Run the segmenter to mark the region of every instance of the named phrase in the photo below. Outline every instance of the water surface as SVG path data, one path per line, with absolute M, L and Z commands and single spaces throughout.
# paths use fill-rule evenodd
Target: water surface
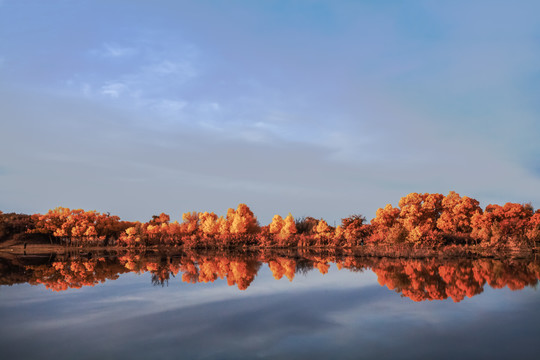
M 133 359 L 200 358 L 207 359 L 268 358 L 449 358 L 536 358 L 537 343 L 540 336 L 540 295 L 536 288 L 539 276 L 540 263 L 530 260 L 461 259 L 444 260 L 418 259 L 359 258 L 351 256 L 287 253 L 218 254 L 183 253 L 179 254 L 125 254 L 118 256 L 99 254 L 75 254 L 60 256 L 1 258 L 0 319 L 0 358 L 5 359 L 63 359 L 128 358 Z

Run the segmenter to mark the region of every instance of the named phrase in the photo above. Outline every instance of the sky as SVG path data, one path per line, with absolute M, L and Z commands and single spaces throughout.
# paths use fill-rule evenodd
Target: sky
M 0 210 L 6 212 L 43 213 L 58 206 L 108 212 L 127 220 L 145 221 L 164 211 L 177 221 L 187 211 L 211 211 L 224 216 L 228 208 L 245 202 L 264 225 L 276 214 L 325 218 L 331 225 L 352 214 L 363 214 L 369 221 L 387 202 L 397 206 L 400 197 L 412 192 L 458 193 L 478 199 L 482 205 L 510 202 L 540 204 L 540 1 L 278 1 L 144 1 L 0 0 Z

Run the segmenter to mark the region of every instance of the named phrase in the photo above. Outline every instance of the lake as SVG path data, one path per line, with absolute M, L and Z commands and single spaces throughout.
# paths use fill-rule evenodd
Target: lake
M 230 359 L 276 358 L 281 359 L 395 359 L 439 358 L 537 359 L 540 334 L 540 293 L 537 288 L 540 271 L 540 260 L 454 259 L 403 259 L 360 257 L 343 254 L 284 251 L 278 252 L 261 251 L 248 253 L 184 252 L 174 254 L 84 253 L 74 252 L 62 255 L 0 256 L 0 359 L 167 359 L 171 358 Z

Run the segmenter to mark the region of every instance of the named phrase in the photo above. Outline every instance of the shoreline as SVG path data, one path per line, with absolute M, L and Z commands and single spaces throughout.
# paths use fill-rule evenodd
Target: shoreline
M 170 254 L 190 252 L 199 253 L 284 253 L 316 253 L 330 254 L 339 256 L 376 257 L 401 258 L 496 258 L 507 259 L 511 258 L 522 259 L 536 259 L 540 257 L 537 249 L 524 248 L 514 249 L 505 248 L 501 249 L 489 248 L 471 245 L 446 246 L 441 248 L 425 247 L 415 247 L 411 245 L 392 245 L 378 246 L 370 245 L 348 248 L 326 246 L 316 247 L 279 247 L 245 246 L 221 248 L 217 247 L 206 247 L 192 248 L 180 246 L 172 247 L 157 246 L 137 247 L 109 246 L 67 246 L 55 244 L 0 244 L 0 256 L 6 257 L 15 256 L 34 256 L 54 254 L 63 255 L 73 255 L 78 254 L 82 256 L 92 253 L 122 254 L 127 253 L 157 253 Z

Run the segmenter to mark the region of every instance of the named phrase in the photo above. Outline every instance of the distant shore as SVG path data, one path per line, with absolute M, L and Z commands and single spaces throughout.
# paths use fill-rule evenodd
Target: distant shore
M 344 248 L 328 246 L 314 247 L 278 247 L 242 246 L 222 248 L 218 247 L 188 248 L 181 246 L 152 246 L 131 248 L 120 246 L 65 246 L 57 244 L 29 244 L 13 243 L 0 244 L 0 255 L 16 255 L 67 254 L 107 253 L 150 252 L 173 254 L 186 251 L 195 252 L 261 252 L 272 251 L 282 252 L 297 251 L 311 253 L 329 253 L 339 255 L 399 258 L 424 258 L 428 257 L 449 258 L 463 257 L 478 258 L 517 258 L 530 259 L 540 257 L 537 249 L 518 248 L 514 249 L 499 249 L 470 245 L 457 246 L 453 245 L 440 248 L 411 246 L 407 245 L 367 245 L 350 248 Z

